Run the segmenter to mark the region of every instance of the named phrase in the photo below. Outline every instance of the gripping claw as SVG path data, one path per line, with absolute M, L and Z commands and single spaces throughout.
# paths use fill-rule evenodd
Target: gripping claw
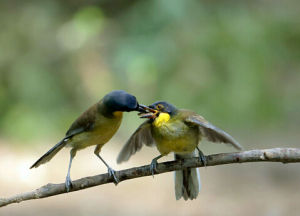
M 119 180 L 116 175 L 114 170 L 112 168 L 108 167 L 108 171 L 109 177 L 112 177 L 115 185 L 117 185 L 119 182 Z
M 202 163 L 205 168 L 207 164 L 207 162 L 206 157 L 201 150 L 197 147 L 197 149 L 199 153 L 199 159 Z
M 65 184 L 67 192 L 70 192 L 70 189 L 73 187 L 72 182 L 72 181 L 69 175 L 66 177 L 66 179 Z

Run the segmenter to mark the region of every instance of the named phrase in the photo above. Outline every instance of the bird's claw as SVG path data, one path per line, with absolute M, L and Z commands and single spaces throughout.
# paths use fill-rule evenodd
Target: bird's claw
M 70 176 L 67 176 L 66 179 L 65 184 L 67 192 L 69 192 L 71 188 L 73 188 L 72 180 L 71 180 Z
M 203 152 L 199 150 L 199 159 L 202 163 L 205 168 L 207 164 L 207 160 L 206 157 L 203 153 Z
M 109 167 L 108 169 L 108 173 L 109 177 L 112 177 L 113 179 L 114 184 L 117 185 L 119 182 L 119 180 L 116 175 L 114 170 L 113 169 Z
M 153 159 L 150 165 L 150 170 L 153 177 L 154 179 L 154 175 L 157 167 L 157 160 Z

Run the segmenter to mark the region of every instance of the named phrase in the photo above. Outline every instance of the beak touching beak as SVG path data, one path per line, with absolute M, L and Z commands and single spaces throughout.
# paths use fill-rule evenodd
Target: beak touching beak
M 147 106 L 140 104 L 138 107 L 138 111 L 141 113 L 137 114 L 141 117 L 139 118 L 146 118 L 153 119 L 157 117 L 157 115 L 158 111 Z
M 136 110 L 137 111 L 140 113 L 146 113 L 147 111 L 147 109 L 148 107 L 144 105 L 140 104 L 138 104 Z

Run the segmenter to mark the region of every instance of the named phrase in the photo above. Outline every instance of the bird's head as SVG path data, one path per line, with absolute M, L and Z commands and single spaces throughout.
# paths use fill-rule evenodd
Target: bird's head
M 173 105 L 164 101 L 158 101 L 148 106 L 150 107 L 145 109 L 149 112 L 140 114 L 140 117 L 143 118 L 148 118 L 150 119 L 158 126 L 165 122 L 168 122 L 172 116 L 173 116 L 177 113 L 178 109 Z
M 144 112 L 144 106 L 139 104 L 135 96 L 132 95 L 122 90 L 115 90 L 113 91 L 112 91 L 106 95 L 104 97 L 102 101 L 108 111 L 112 112 L 110 113 L 117 112 L 126 112 L 135 111 Z
M 149 108 L 156 110 L 160 113 L 166 113 L 170 115 L 171 116 L 172 116 L 176 114 L 178 109 L 173 105 L 167 102 L 163 101 L 159 101 L 154 103 L 150 105 L 149 104 Z

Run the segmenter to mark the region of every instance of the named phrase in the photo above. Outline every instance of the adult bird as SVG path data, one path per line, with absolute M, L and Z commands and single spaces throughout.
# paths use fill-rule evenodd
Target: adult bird
M 142 148 L 143 144 L 149 146 L 155 145 L 160 153 L 160 155 L 152 160 L 150 167 L 153 175 L 156 168 L 157 160 L 173 151 L 177 160 L 194 157 L 196 156 L 198 151 L 200 158 L 205 166 L 206 162 L 205 157 L 198 147 L 200 140 L 204 137 L 213 142 L 230 144 L 238 150 L 242 149 L 241 145 L 228 134 L 222 130 L 216 127 L 207 121 L 201 116 L 192 111 L 182 109 L 178 109 L 173 105 L 163 101 L 159 101 L 149 106 L 151 112 L 141 115 L 142 118 L 150 118 L 140 125 L 127 142 L 121 151 L 117 159 L 118 164 L 119 163 L 126 161 L 134 154 Z M 177 201 L 183 196 L 184 200 L 193 199 L 197 197 L 201 187 L 199 170 L 196 168 L 186 168 L 186 169 L 175 171 L 175 193 Z
M 70 177 L 70 172 L 72 161 L 75 156 L 77 151 L 85 148 L 89 146 L 96 145 L 94 153 L 105 165 L 108 169 L 108 173 L 115 183 L 116 185 L 118 182 L 115 172 L 105 161 L 100 155 L 101 148 L 109 141 L 116 132 L 121 124 L 123 112 L 137 111 L 142 112 L 144 111 L 143 105 L 139 105 L 136 99 L 136 97 L 122 90 L 116 90 L 107 94 L 100 101 L 89 108 L 76 119 L 70 127 L 63 139 L 54 146 L 33 164 L 30 168 L 36 168 L 49 161 L 64 147 L 71 147 L 70 154 L 70 158 L 68 170 L 65 184 L 68 192 L 73 184 Z

